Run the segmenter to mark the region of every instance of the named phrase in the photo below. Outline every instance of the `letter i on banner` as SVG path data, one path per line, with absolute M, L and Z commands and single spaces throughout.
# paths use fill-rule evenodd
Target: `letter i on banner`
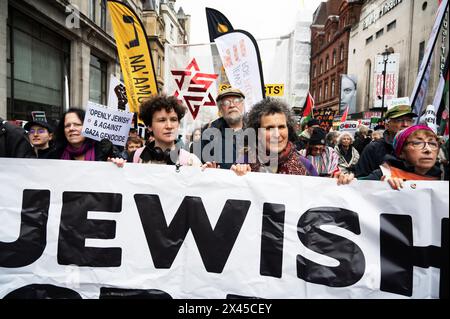
M 144 27 L 132 8 L 124 3 L 113 0 L 108 0 L 107 3 L 111 15 L 115 38 L 127 94 L 129 102 L 130 112 L 139 112 L 139 106 L 142 101 L 147 98 L 158 93 L 158 89 L 153 61 L 150 52 L 146 34 Z

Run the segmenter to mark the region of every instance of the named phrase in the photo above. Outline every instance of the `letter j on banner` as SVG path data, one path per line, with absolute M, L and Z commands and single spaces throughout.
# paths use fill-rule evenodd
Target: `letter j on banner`
M 153 62 L 151 56 L 144 27 L 139 19 L 132 9 L 124 3 L 113 0 L 107 0 L 108 7 L 111 14 L 113 27 L 122 71 L 125 84 L 131 112 L 139 112 L 139 104 L 145 99 L 158 93 L 157 85 Z

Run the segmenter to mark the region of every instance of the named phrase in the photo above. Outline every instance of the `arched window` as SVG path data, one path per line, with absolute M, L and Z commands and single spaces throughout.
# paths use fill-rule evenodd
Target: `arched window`
M 329 68 L 329 57 L 327 54 L 325 62 L 325 70 L 327 71 Z
M 342 62 L 344 59 L 344 54 L 345 50 L 344 52 L 345 49 L 343 43 L 340 48 L 340 61 Z
M 333 51 L 332 60 L 332 65 L 335 66 L 336 64 L 336 56 L 337 58 L 336 50 Z
M 328 97 L 328 83 L 325 83 L 324 94 L 324 100 L 328 99 L 329 95 Z
M 320 60 L 319 74 L 322 74 L 323 72 L 323 60 Z
M 313 78 L 316 77 L 316 64 L 313 64 L 312 70 L 313 76 Z

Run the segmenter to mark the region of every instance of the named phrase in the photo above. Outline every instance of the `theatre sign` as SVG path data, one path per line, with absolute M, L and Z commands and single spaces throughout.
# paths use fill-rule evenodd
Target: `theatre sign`
M 363 28 L 364 30 L 368 28 L 369 26 L 373 24 L 383 16 L 389 12 L 397 6 L 402 3 L 402 0 L 389 0 L 387 1 L 386 1 L 380 6 L 370 12 L 363 20 Z

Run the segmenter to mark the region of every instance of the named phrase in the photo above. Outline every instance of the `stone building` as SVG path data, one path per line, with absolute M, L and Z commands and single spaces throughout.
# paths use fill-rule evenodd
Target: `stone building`
M 381 111 L 380 103 L 381 99 L 374 91 L 376 86 L 374 73 L 377 66 L 375 57 L 383 52 L 387 46 L 399 56 L 397 97 L 409 97 L 413 90 L 418 72 L 433 26 L 438 8 L 438 1 L 414 0 L 369 0 L 364 2 L 361 11 L 360 22 L 354 25 L 350 34 L 348 65 L 348 73 L 358 75 L 358 83 L 357 102 L 358 112 L 371 111 Z M 440 32 L 432 60 L 428 92 L 424 105 L 431 103 L 439 81 L 440 65 L 441 58 L 447 56 L 448 48 L 448 12 L 447 15 L 447 29 Z
M 68 106 L 73 106 L 85 108 L 89 100 L 98 103 L 107 104 L 109 84 L 111 75 L 121 78 L 121 71 L 109 13 L 107 7 L 106 0 L 1 0 L 0 5 L 0 116 L 9 120 L 26 120 L 31 111 L 45 111 L 48 119 L 58 119 Z M 158 80 L 159 88 L 163 87 L 164 44 L 166 40 L 181 41 L 185 44 L 189 39 L 189 17 L 184 14 L 182 9 L 175 13 L 174 0 L 124 0 L 131 6 L 146 26 Z M 175 20 L 171 22 L 176 31 L 172 30 L 166 15 Z

